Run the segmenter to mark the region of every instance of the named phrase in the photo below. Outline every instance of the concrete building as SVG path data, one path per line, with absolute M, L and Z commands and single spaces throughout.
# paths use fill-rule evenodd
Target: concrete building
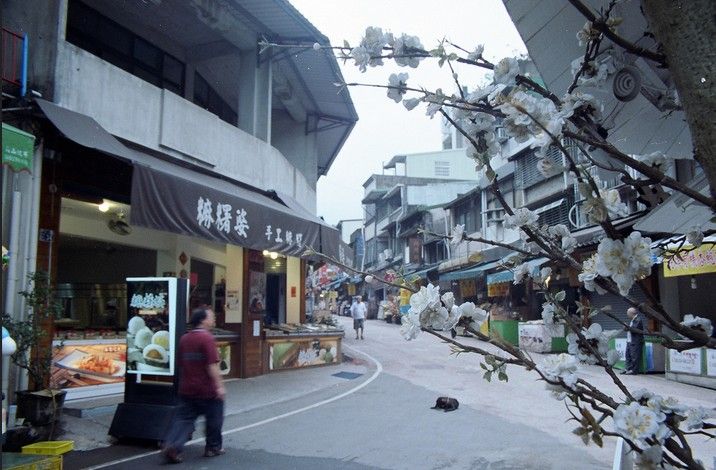
M 231 376 L 248 377 L 269 371 L 262 336 L 256 326 L 267 314 L 276 322 L 300 323 L 305 317 L 303 294 L 307 260 L 300 256 L 307 247 L 340 256 L 340 233 L 316 217 L 316 181 L 328 171 L 358 118 L 347 89 L 337 92 L 332 83 L 343 80 L 334 55 L 309 47 L 330 42 L 286 0 L 178 1 L 118 2 L 102 0 L 34 0 L 2 3 L 3 45 L 12 31 L 29 39 L 27 60 L 12 64 L 8 70 L 27 69 L 25 85 L 8 81 L 3 68 L 3 121 L 35 137 L 34 154 L 29 173 L 3 172 L 3 245 L 11 247 L 10 267 L 4 289 L 7 311 L 21 317 L 24 308 L 16 292 L 24 288 L 25 275 L 38 269 L 50 272 L 66 307 L 55 333 L 83 338 L 116 337 L 126 331 L 126 294 L 121 287 L 126 277 L 177 276 L 191 278 L 191 305 L 211 304 L 217 312 L 219 326 L 226 332 L 232 363 Z M 262 42 L 277 40 L 306 48 L 266 48 Z M 259 314 L 248 311 L 253 298 L 263 298 L 265 309 Z

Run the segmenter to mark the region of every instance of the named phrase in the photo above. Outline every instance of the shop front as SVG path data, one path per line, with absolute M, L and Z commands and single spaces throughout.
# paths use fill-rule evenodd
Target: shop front
M 126 147 L 96 124 L 92 119 L 46 102 L 40 102 L 41 109 L 61 134 L 48 139 L 54 152 L 43 162 L 42 206 L 39 231 L 38 268 L 51 273 L 64 311 L 54 326 L 54 357 L 52 374 L 54 385 L 68 390 L 68 399 L 122 392 L 125 371 L 113 365 L 126 362 L 132 351 L 128 339 L 127 278 L 142 277 L 186 278 L 190 282 L 188 317 L 193 307 L 210 304 L 217 313 L 216 337 L 222 364 L 222 373 L 227 377 L 250 377 L 270 371 L 266 355 L 264 324 L 302 324 L 305 320 L 304 292 L 306 261 L 300 257 L 309 248 L 338 258 L 338 232 L 290 206 L 289 198 L 249 188 L 201 170 L 178 165 Z M 112 365 L 111 369 L 81 360 L 86 357 L 98 358 Z M 336 340 L 335 350 L 333 357 L 340 357 L 340 339 Z

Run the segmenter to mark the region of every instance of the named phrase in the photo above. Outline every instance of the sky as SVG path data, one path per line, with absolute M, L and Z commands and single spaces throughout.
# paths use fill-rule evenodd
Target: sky
M 424 47 L 431 49 L 444 37 L 468 50 L 472 50 L 480 44 L 485 44 L 485 58 L 494 62 L 506 56 L 522 55 L 527 51 L 500 0 L 355 0 L 288 0 L 335 45 L 342 45 L 344 38 L 354 47 L 358 45 L 367 26 L 375 26 L 398 35 L 404 33 L 420 37 Z M 362 218 L 363 183 L 373 174 L 383 174 L 382 166 L 395 155 L 435 151 L 441 149 L 441 129 L 439 116 L 432 119 L 425 115 L 425 106 L 420 106 L 409 112 L 403 106 L 388 98 L 385 89 L 351 86 L 350 91 L 359 120 L 327 174 L 319 179 L 317 187 L 317 214 L 333 225 L 342 220 Z M 390 73 L 409 73 L 408 86 L 424 86 L 429 89 L 441 88 L 447 93 L 455 92 L 455 87 L 448 68 L 439 69 L 434 61 L 422 61 L 418 68 L 399 67 L 392 61 L 363 73 L 350 61 L 345 65 L 339 60 L 344 78 L 348 82 L 387 84 Z M 473 88 L 485 80 L 485 71 L 476 67 L 462 66 L 457 72 L 463 85 Z

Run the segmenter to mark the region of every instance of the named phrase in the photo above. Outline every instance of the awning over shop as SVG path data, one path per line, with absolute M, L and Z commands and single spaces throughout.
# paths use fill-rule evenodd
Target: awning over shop
M 305 210 L 299 211 L 270 197 L 267 193 L 227 179 L 201 168 L 185 167 L 129 148 L 114 137 L 90 117 L 61 107 L 47 101 L 37 99 L 39 107 L 56 128 L 69 139 L 83 146 L 125 159 L 133 164 L 131 201 L 132 207 L 130 224 L 261 250 L 268 250 L 299 257 L 306 248 L 312 248 L 336 259 L 340 258 L 341 244 L 339 232 Z
M 450 281 L 475 278 L 480 276 L 484 276 L 485 272 L 497 266 L 501 262 L 499 260 L 475 266 L 464 269 L 440 274 L 440 280 Z

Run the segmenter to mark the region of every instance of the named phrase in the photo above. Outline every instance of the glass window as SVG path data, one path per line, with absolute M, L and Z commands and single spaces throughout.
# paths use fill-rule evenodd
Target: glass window
M 134 45 L 134 57 L 141 67 L 150 70 L 154 73 L 161 69 L 162 58 L 163 54 L 159 49 L 141 38 L 135 38 Z

